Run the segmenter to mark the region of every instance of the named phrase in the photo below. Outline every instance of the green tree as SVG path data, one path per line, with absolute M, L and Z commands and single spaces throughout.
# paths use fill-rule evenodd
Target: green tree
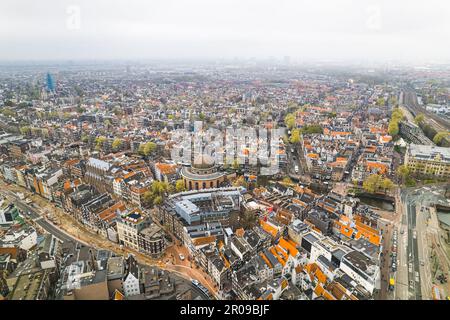
M 395 96 L 391 96 L 389 101 L 390 103 L 390 105 L 397 105 L 398 103 L 398 101 L 397 96 L 393 95 Z
M 123 115 L 122 114 L 122 108 L 121 110 L 120 106 L 115 106 L 113 109 L 113 113 L 117 116 Z
M 71 114 L 69 112 L 65 112 L 62 114 L 62 118 L 65 120 L 67 120 L 71 118 Z
M 380 106 L 385 106 L 385 99 L 383 98 L 378 98 L 376 102 L 377 105 Z
M 37 111 L 36 113 L 36 117 L 41 120 L 44 118 L 44 113 L 40 111 Z
M 378 174 L 370 174 L 363 182 L 363 188 L 366 192 L 370 193 L 374 193 L 378 191 L 381 185 L 382 181 L 382 177 Z
M 89 141 L 89 137 L 88 135 L 83 133 L 81 136 L 81 140 L 83 143 L 87 143 Z
M 395 136 L 398 135 L 399 131 L 399 123 L 404 117 L 403 113 L 400 108 L 394 108 L 392 113 L 391 115 L 391 119 L 388 126 L 388 132 L 391 136 Z
M 23 135 L 27 135 L 31 133 L 31 130 L 29 126 L 24 126 L 20 128 L 20 133 Z
M 14 117 L 16 114 L 17 113 L 12 110 L 8 108 L 4 108 L 2 112 L 2 114 L 6 117 Z
M 394 108 L 392 113 L 391 115 L 391 119 L 394 119 L 398 121 L 402 120 L 404 117 L 404 115 L 400 108 Z
M 145 192 L 143 196 L 143 201 L 146 206 L 150 206 L 159 205 L 163 203 L 166 194 L 171 192 L 173 187 L 166 182 L 156 181 L 154 181 L 151 186 L 149 191 Z
M 175 190 L 178 192 L 182 192 L 186 190 L 184 182 L 182 179 L 180 179 L 176 181 L 175 186 Z
M 450 132 L 443 131 L 436 133 L 436 134 L 433 139 L 433 142 L 437 145 L 439 145 L 445 137 L 449 136 L 450 134 Z
M 12 107 L 16 105 L 15 104 L 13 101 L 9 100 L 8 100 L 4 102 L 4 105 L 8 107 Z
M 408 176 L 406 179 L 405 184 L 408 187 L 412 187 L 416 186 L 416 182 L 412 177 Z
M 301 139 L 300 130 L 298 129 L 293 129 L 291 133 L 291 136 L 289 141 L 293 144 L 297 144 L 300 143 Z
M 391 120 L 388 126 L 388 131 L 389 135 L 394 136 L 396 136 L 399 132 L 399 127 L 398 122 L 394 121 Z
M 143 198 L 143 203 L 147 206 L 151 206 L 153 205 L 153 201 L 155 197 L 153 193 L 150 191 L 148 191 L 144 193 Z
M 290 113 L 288 114 L 287 114 L 284 120 L 285 120 L 285 124 L 286 126 L 289 130 L 293 128 L 296 124 L 296 119 L 294 115 Z
M 112 145 L 112 149 L 114 150 L 118 150 L 122 144 L 122 140 L 119 138 L 115 138 L 113 141 Z
M 47 128 L 42 128 L 41 131 L 41 136 L 44 138 L 48 138 L 49 136 L 49 132 Z
M 96 150 L 100 150 L 102 147 L 104 143 L 107 139 L 107 138 L 103 136 L 98 136 L 100 137 L 97 137 L 95 141 L 96 143 Z
M 304 134 L 321 134 L 323 133 L 323 129 L 320 125 L 316 124 L 312 124 L 314 125 L 307 125 L 303 127 L 302 126 L 301 132 Z
M 337 114 L 336 112 L 330 112 L 329 114 L 328 112 L 328 117 L 331 118 L 336 118 Z
M 86 111 L 86 109 L 80 106 L 78 106 L 77 109 L 77 113 L 82 114 Z
M 145 144 L 143 143 L 142 142 L 139 146 L 138 152 L 140 155 L 144 155 Z
M 153 205 L 161 205 L 163 203 L 163 199 L 162 196 L 156 196 L 153 201 Z
M 162 196 L 167 192 L 169 191 L 169 185 L 167 182 L 163 181 L 154 181 L 151 186 L 151 192 L 156 196 Z
M 410 172 L 410 171 L 407 165 L 403 164 L 398 167 L 396 172 L 397 176 L 401 179 L 402 183 L 405 183 L 407 177 L 409 176 Z
M 394 184 L 389 178 L 386 178 L 382 179 L 380 187 L 383 189 L 385 193 L 388 191 L 392 190 L 394 188 Z
M 156 149 L 156 144 L 153 142 L 147 142 L 144 147 L 144 155 L 148 156 L 149 155 Z
M 423 113 L 418 114 L 415 118 L 415 120 L 414 120 L 416 124 L 420 124 L 424 121 L 424 117 L 425 118 Z
M 156 144 L 153 142 L 148 142 L 140 145 L 139 148 L 138 153 L 144 156 L 147 156 L 151 154 L 156 148 Z
M 238 159 L 234 159 L 232 164 L 232 168 L 235 170 L 238 170 L 240 168 Z

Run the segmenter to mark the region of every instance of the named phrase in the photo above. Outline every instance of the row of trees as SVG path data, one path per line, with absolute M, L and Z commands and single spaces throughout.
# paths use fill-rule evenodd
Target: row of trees
M 399 131 L 399 123 L 404 117 L 403 113 L 399 108 L 395 108 L 392 113 L 390 123 L 389 121 L 388 130 L 389 135 L 393 136 L 393 137 L 398 135 Z
M 398 167 L 396 173 L 399 180 L 402 184 L 408 187 L 411 187 L 416 185 L 416 183 L 414 179 L 410 174 L 411 174 L 410 170 L 407 165 L 403 164 Z
M 296 125 L 296 118 L 294 114 L 290 113 L 288 114 L 287 114 L 284 120 L 285 122 L 286 127 L 290 130 L 294 128 Z
M 322 134 L 323 132 L 323 127 L 318 124 L 313 124 L 311 125 L 307 125 L 301 128 L 301 133 L 304 134 Z
M 323 128 L 319 125 L 309 125 L 305 126 L 300 129 L 292 129 L 289 141 L 292 144 L 296 144 L 300 143 L 302 138 L 302 134 L 306 134 L 323 133 Z M 285 138 L 285 142 L 286 144 L 286 140 Z
M 176 192 L 182 192 L 186 190 L 184 185 L 184 181 L 180 179 L 175 182 L 175 187 L 169 183 L 164 181 L 154 181 L 150 187 L 150 190 L 144 193 L 143 197 L 143 201 L 145 205 L 151 207 L 157 205 L 159 205 L 163 203 L 165 197 L 169 194 Z
M 301 133 L 300 129 L 294 129 L 291 131 L 291 135 L 289 141 L 289 142 L 293 144 L 296 144 L 301 142 Z
M 432 140 L 437 145 L 441 145 L 442 147 L 442 143 L 444 139 L 449 139 L 450 137 L 450 132 L 448 131 L 441 131 L 435 133 Z M 415 118 L 415 123 L 421 127 L 425 134 L 427 134 L 426 130 L 432 137 L 433 132 L 428 128 L 428 130 L 427 131 L 427 127 L 424 123 L 425 117 L 423 113 L 419 113 Z
M 173 191 L 173 186 L 166 182 L 156 181 L 154 181 L 151 186 L 149 191 L 145 192 L 143 196 L 143 201 L 145 205 L 150 206 L 159 205 L 163 203 L 164 196 L 172 191 Z
M 382 176 L 378 174 L 372 174 L 363 181 L 363 188 L 366 192 L 371 193 L 376 193 L 382 191 L 385 193 L 390 190 L 394 188 L 394 183 L 388 178 Z
M 144 143 L 139 146 L 138 152 L 139 154 L 144 156 L 148 156 L 156 149 L 156 145 L 155 143 L 150 141 L 151 142 Z
M 419 125 L 424 121 L 425 117 L 423 113 L 421 113 L 417 115 L 414 120 L 417 125 Z
M 5 108 L 0 112 L 6 117 L 13 117 L 17 116 L 17 113 L 9 108 Z
M 156 148 L 156 144 L 155 143 L 150 141 L 150 142 L 140 144 L 138 151 L 139 154 L 143 156 L 148 156 L 152 153 L 153 153 Z M 96 144 L 95 148 L 96 150 L 100 150 L 103 146 L 103 145 L 107 140 L 108 139 L 104 136 L 100 136 L 95 139 L 95 144 Z M 123 139 L 117 138 L 115 138 L 112 143 L 111 146 L 114 151 L 115 151 L 119 150 L 123 143 Z M 90 139 L 87 135 L 83 134 L 81 138 L 82 142 L 86 142 Z
M 442 142 L 444 138 L 450 138 L 450 132 L 448 131 L 441 131 L 437 133 L 436 134 L 433 138 L 433 142 L 437 145 L 441 145 Z
M 44 138 L 48 138 L 49 137 L 49 133 L 48 129 L 44 128 L 37 128 L 28 126 L 24 126 L 19 128 L 19 130 L 21 134 L 25 136 L 29 135 L 36 136 L 38 135 Z

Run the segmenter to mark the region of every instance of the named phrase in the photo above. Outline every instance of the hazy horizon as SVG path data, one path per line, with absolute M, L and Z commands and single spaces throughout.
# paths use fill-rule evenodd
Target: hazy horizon
M 384 62 L 393 61 L 416 62 L 448 62 L 450 55 L 450 1 L 436 0 L 425 1 L 351 0 L 257 1 L 253 0 L 241 1 L 174 0 L 158 1 L 117 0 L 113 1 L 63 0 L 59 1 L 45 0 L 3 0 L 0 4 L 0 60 L 12 61 L 27 60 L 168 60 L 261 59 L 289 57 L 291 62 L 328 60 L 337 61 L 373 61 Z

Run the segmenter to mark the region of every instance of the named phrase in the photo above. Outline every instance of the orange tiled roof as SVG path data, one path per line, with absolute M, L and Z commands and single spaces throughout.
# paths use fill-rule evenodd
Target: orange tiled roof
M 64 166 L 69 167 L 73 166 L 79 163 L 80 161 L 77 159 L 69 159 L 71 160 L 67 160 L 64 164 Z
M 176 168 L 177 166 L 173 164 L 157 163 L 155 165 L 162 174 L 173 174 L 176 172 Z
M 369 131 L 372 133 L 380 133 L 382 134 L 386 132 L 386 130 L 382 128 L 372 127 L 370 127 Z
M 244 229 L 242 228 L 236 229 L 236 232 L 235 232 L 238 237 L 243 237 L 244 233 Z
M 260 224 L 264 231 L 265 231 L 271 235 L 272 237 L 276 237 L 276 236 L 278 233 L 278 229 L 271 224 L 267 222 L 262 219 L 260 219 Z
M 272 264 L 270 262 L 263 252 L 260 252 L 260 257 L 262 258 L 269 268 L 273 268 Z
M 125 297 L 124 296 L 120 291 L 116 289 L 114 295 L 114 300 L 124 300 Z
M 70 189 L 72 186 L 72 182 L 69 180 L 67 180 L 65 181 L 63 186 L 66 191 Z M 75 179 L 73 182 L 73 186 L 76 187 L 81 184 L 81 180 L 79 179 Z
M 216 237 L 214 236 L 205 236 L 207 237 L 203 237 L 197 238 L 192 241 L 195 246 L 202 245 L 214 242 L 216 239 Z
M 282 237 L 281 237 L 279 242 L 279 246 L 280 246 L 288 252 L 289 252 L 290 255 L 296 257 L 298 253 L 298 251 L 294 245 Z
M 331 136 L 337 136 L 337 135 L 341 136 L 345 135 L 349 135 L 353 134 L 351 132 L 341 131 L 333 131 L 332 133 L 331 131 Z
M 118 202 L 116 203 L 110 207 L 99 213 L 98 215 L 100 219 L 107 222 L 111 222 L 116 216 L 117 218 L 117 210 L 121 211 L 121 212 L 125 210 L 126 209 L 125 205 L 121 202 Z
M 137 172 L 130 172 L 126 174 L 123 176 L 123 179 L 127 179 L 132 177 L 137 174 L 135 173 Z
M 366 164 L 367 170 L 370 171 L 373 169 L 378 169 L 378 170 L 381 174 L 385 174 L 386 173 L 388 169 L 387 165 L 382 163 L 376 162 L 371 162 L 367 161 Z

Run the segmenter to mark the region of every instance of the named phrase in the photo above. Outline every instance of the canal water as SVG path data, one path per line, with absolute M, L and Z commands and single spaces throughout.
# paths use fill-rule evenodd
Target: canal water
M 364 196 L 365 195 L 357 195 L 357 196 L 361 201 L 361 203 L 378 208 L 382 210 L 388 211 L 392 211 L 396 210 L 394 205 L 391 201 L 383 199 L 376 198 Z

